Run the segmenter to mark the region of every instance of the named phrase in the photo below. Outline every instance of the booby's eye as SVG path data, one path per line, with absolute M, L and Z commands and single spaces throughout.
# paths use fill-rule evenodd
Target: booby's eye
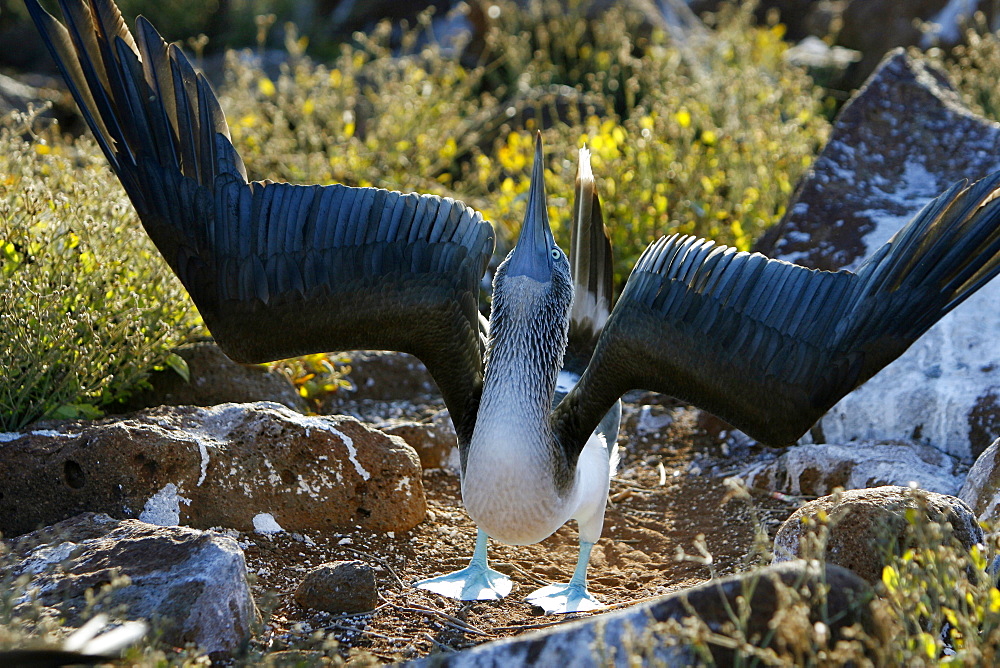
M 557 247 L 553 247 L 551 251 L 551 255 L 553 259 L 557 260 L 560 258 L 561 252 L 559 248 Z

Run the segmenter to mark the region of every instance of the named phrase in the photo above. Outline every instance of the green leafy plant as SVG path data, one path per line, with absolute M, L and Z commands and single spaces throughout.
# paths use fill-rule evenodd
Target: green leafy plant
M 965 103 L 973 110 L 992 120 L 1000 120 L 1000 91 L 996 85 L 1000 72 L 1000 33 L 991 31 L 983 14 L 978 12 L 965 32 L 965 41 L 949 51 L 939 48 L 930 49 L 927 56 L 932 63 L 946 71 Z M 922 57 L 920 53 L 914 49 L 911 54 Z
M 0 332 L 0 369 L 0 431 L 15 430 L 42 417 L 95 417 L 103 406 L 121 398 L 139 383 L 154 365 L 167 363 L 170 348 L 183 339 L 196 322 L 189 298 L 150 244 L 120 186 L 110 177 L 105 160 L 88 139 L 64 145 L 54 137 L 36 136 L 30 142 L 21 137 L 30 126 L 30 118 L 0 129 Z
M 324 401 L 336 393 L 352 389 L 354 386 L 347 376 L 350 372 L 350 357 L 343 354 L 319 353 L 270 363 L 268 367 L 285 375 L 293 384 L 301 397 L 307 401 L 312 411 L 321 412 Z

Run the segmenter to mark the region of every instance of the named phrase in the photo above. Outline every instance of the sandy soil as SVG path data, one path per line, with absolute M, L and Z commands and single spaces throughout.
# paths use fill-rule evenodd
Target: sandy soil
M 473 549 L 475 528 L 462 507 L 457 475 L 447 470 L 428 470 L 423 476 L 429 511 L 425 521 L 410 531 L 389 535 L 356 530 L 332 534 L 241 536 L 266 624 L 256 643 L 259 650 L 318 649 L 336 639 L 342 656 L 365 653 L 378 662 L 398 661 L 467 647 L 573 619 L 582 615 L 546 616 L 522 597 L 545 583 L 568 581 L 575 564 L 578 546 L 575 526 L 567 525 L 540 544 L 514 547 L 490 542 L 490 565 L 514 578 L 516 585 L 509 598 L 494 602 L 459 602 L 409 586 L 413 581 L 465 567 Z M 603 536 L 593 551 L 589 569 L 591 591 L 612 610 L 702 582 L 712 576 L 740 572 L 760 560 L 760 540 L 755 545 L 755 530 L 760 526 L 770 535 L 797 505 L 794 499 L 775 499 L 761 493 L 735 497 L 723 480 L 748 460 L 765 454 L 754 444 L 733 445 L 717 433 L 726 426 L 654 395 L 644 395 L 628 405 L 620 441 L 622 464 L 612 483 Z M 301 608 L 291 596 L 305 572 L 327 561 L 360 559 L 375 567 L 382 602 L 372 614 L 334 615 Z M 697 536 L 703 535 L 713 564 L 678 558 L 678 550 L 698 556 Z M 640 419 L 643 409 L 648 417 L 672 422 L 654 434 L 642 434 Z

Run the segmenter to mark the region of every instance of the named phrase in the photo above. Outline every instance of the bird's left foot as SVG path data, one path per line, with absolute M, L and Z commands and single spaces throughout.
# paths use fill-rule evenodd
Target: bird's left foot
M 537 590 L 528 595 L 526 599 L 531 604 L 542 608 L 546 614 L 561 614 L 597 610 L 605 606 L 589 593 L 585 585 L 571 583 L 564 584 L 552 584 Z

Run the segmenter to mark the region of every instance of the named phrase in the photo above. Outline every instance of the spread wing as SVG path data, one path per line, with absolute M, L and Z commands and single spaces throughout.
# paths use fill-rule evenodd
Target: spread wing
M 478 212 L 450 198 L 341 186 L 302 186 L 266 182 L 248 183 L 243 163 L 230 141 L 227 123 L 210 85 L 176 46 L 166 44 L 152 26 L 140 16 L 134 40 L 111 0 L 60 0 L 65 27 L 32 0 L 26 0 L 28 8 L 98 142 L 133 203 L 147 232 L 190 294 L 221 348 L 237 362 L 261 362 L 313 352 L 365 348 L 399 350 L 418 355 L 436 379 L 458 429 L 471 429 L 482 383 L 482 346 L 477 288 L 493 249 L 493 230 Z
M 1000 203 L 995 199 L 1000 181 L 999 172 L 966 189 L 960 182 L 938 197 L 853 273 L 817 271 L 685 236 L 662 238 L 648 247 L 637 264 L 599 340 L 595 354 L 581 380 L 557 408 L 553 419 L 565 448 L 575 453 L 607 409 L 627 390 L 638 388 L 664 392 L 714 413 L 760 441 L 773 444 L 793 443 L 833 404 L 897 357 L 933 324 L 1000 272 Z

